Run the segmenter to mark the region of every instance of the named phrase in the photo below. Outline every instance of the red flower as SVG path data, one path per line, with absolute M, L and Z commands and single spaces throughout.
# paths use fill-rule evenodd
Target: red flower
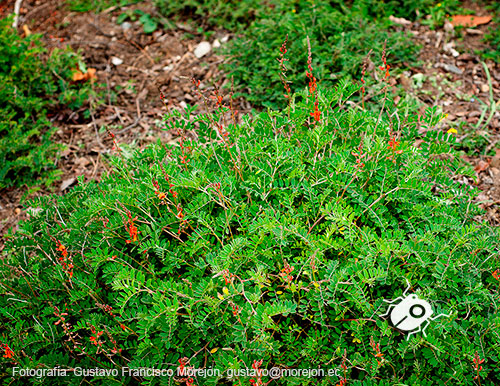
M 347 380 L 346 378 L 342 378 L 338 384 L 335 386 L 345 386 L 347 384 Z
M 396 141 L 394 135 L 390 140 L 388 145 L 387 148 L 392 150 L 392 156 L 386 157 L 386 159 L 390 159 L 394 163 L 396 162 L 395 157 L 394 159 L 395 154 L 400 154 L 404 151 L 400 150 L 396 150 L 399 145 L 399 142 Z
M 230 273 L 228 269 L 222 271 L 222 274 L 224 278 L 226 286 L 228 284 L 229 284 L 231 279 L 234 275 Z
M 157 195 L 160 200 L 164 200 L 166 198 L 166 194 L 162 192 L 156 192 Z
M 223 98 L 223 96 L 218 93 L 218 90 L 215 90 L 214 92 L 214 96 L 209 97 L 212 99 L 216 99 L 216 107 L 222 104 Z
M 375 352 L 375 354 L 373 354 L 376 358 L 379 358 L 384 359 L 383 355 L 380 350 L 380 344 L 375 342 L 373 339 L 373 337 L 370 337 L 370 345 Z M 381 362 L 377 359 L 377 363 L 380 364 Z
M 400 143 L 396 141 L 394 136 L 390 139 L 389 144 L 387 148 L 394 150 L 392 151 L 396 150 L 396 149 L 399 144 Z
M 179 204 L 177 208 L 178 210 L 177 217 L 178 219 L 182 219 L 184 216 L 183 212 L 183 208 L 179 206 L 181 205 Z
M 390 65 L 385 64 L 385 66 L 379 66 L 380 71 L 381 70 L 385 70 L 385 74 L 384 79 L 388 78 L 390 75 L 389 73 Z
M 314 117 L 315 121 L 319 121 L 321 118 L 321 110 L 320 112 L 316 103 L 315 105 L 315 109 L 313 113 L 310 113 L 310 115 Z
M 386 48 L 384 43 L 384 48 L 382 54 L 382 60 L 384 65 L 383 66 L 379 66 L 379 69 L 383 71 L 384 69 L 385 71 L 385 73 L 384 80 L 388 78 L 390 76 L 389 71 L 390 65 L 387 64 L 386 57 Z
M 180 365 L 180 367 L 179 365 L 181 371 L 183 370 L 188 361 L 188 358 L 186 357 L 182 358 L 181 357 L 178 361 Z
M 67 274 L 68 274 L 71 279 L 73 275 L 73 270 L 74 266 L 71 258 L 68 258 L 68 252 L 65 246 L 59 241 L 57 241 L 57 250 L 61 252 L 62 256 L 58 258 L 62 267 Z
M 136 218 L 138 217 L 132 218 L 130 211 L 127 211 L 127 213 L 128 219 L 126 225 L 125 223 L 125 227 L 129 234 L 131 240 L 126 240 L 127 245 L 128 244 L 137 241 L 138 228 L 135 226 L 134 221 L 138 219 Z
M 3 347 L 4 345 L 5 354 L 2 356 L 5 358 L 12 358 L 14 353 L 10 348 L 8 345 L 4 344 Z
M 361 141 L 358 149 L 359 152 L 352 152 L 351 154 L 355 156 L 356 158 L 356 160 L 357 168 L 362 169 L 365 165 L 361 160 L 366 157 L 366 153 L 363 153 L 363 144 Z
M 58 241 L 59 245 L 58 246 L 58 251 L 61 251 L 63 256 L 66 257 L 67 257 L 68 252 L 67 251 L 66 247 L 63 245 Z
M 288 40 L 288 36 L 287 34 L 285 40 L 283 43 L 281 48 L 280 49 L 281 55 L 280 53 L 280 58 L 278 58 L 278 63 L 279 61 L 281 71 L 280 74 L 280 79 L 283 84 L 286 93 L 284 96 L 285 98 L 289 98 L 291 93 L 291 90 L 286 79 L 286 71 L 287 71 L 285 63 L 289 59 L 285 59 L 284 55 L 286 54 L 288 50 L 287 51 L 286 45 Z
M 474 378 L 474 379 L 478 379 L 479 377 L 479 373 L 483 368 L 484 367 L 480 366 L 485 360 L 480 358 L 478 353 L 476 350 L 475 355 L 473 361 L 474 365 L 473 367 L 477 374 Z
M 131 220 L 128 230 L 130 237 L 133 240 L 126 240 L 126 244 L 137 241 L 137 228 L 134 224 Z
M 288 275 L 294 270 L 294 267 L 289 265 L 286 261 L 284 264 L 284 268 L 282 268 L 280 273 L 279 274 L 284 280 L 290 282 L 293 280 L 293 276 L 292 275 Z
M 306 77 L 309 78 L 309 93 L 314 96 L 314 112 L 310 113 L 311 116 L 313 116 L 315 121 L 319 121 L 321 117 L 321 113 L 318 108 L 318 101 L 317 88 L 316 79 L 313 75 L 312 62 L 311 48 L 310 45 L 309 38 L 307 38 L 308 50 L 308 72 L 306 69 Z

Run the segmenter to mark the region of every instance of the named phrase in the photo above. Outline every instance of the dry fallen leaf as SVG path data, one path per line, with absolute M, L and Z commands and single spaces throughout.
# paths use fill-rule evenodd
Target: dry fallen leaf
M 73 81 L 79 81 L 84 79 L 85 75 L 80 71 L 75 71 L 77 72 L 74 72 L 72 77 Z
M 491 161 L 491 166 L 496 168 L 500 168 L 500 149 L 497 149 L 496 152 L 495 157 L 494 155 Z
M 85 74 L 78 70 L 74 72 L 72 77 L 73 81 L 85 81 L 91 79 L 97 79 L 96 73 L 96 69 L 92 68 L 88 68 L 87 72 Z
M 395 17 L 392 15 L 390 15 L 389 18 L 389 20 L 397 24 L 403 25 L 404 26 L 408 26 L 412 24 L 412 22 L 406 19 L 402 18 Z
M 31 32 L 29 28 L 25 23 L 22 28 L 24 32 L 24 36 L 27 37 L 31 35 Z
M 489 163 L 482 160 L 481 159 L 475 167 L 474 170 L 478 173 L 479 173 L 486 170 L 489 166 Z
M 60 191 L 63 191 L 68 188 L 74 183 L 76 182 L 76 178 L 72 177 L 68 179 L 67 179 L 62 182 L 60 187 Z
M 453 15 L 452 18 L 451 23 L 453 26 L 476 27 L 476 26 L 489 23 L 492 19 L 491 15 L 482 16 L 468 15 Z

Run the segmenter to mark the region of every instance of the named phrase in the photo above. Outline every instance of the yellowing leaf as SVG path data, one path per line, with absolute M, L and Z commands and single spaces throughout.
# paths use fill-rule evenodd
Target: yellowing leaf
M 24 36 L 26 37 L 31 35 L 32 34 L 28 26 L 29 25 L 24 24 L 22 28 L 23 28 Z
M 77 71 L 73 73 L 72 77 L 73 81 L 79 81 L 84 79 L 84 75 L 81 71 Z
M 491 15 L 482 16 L 468 15 L 453 15 L 452 18 L 451 23 L 453 26 L 476 27 L 476 26 L 489 23 L 492 19 Z
M 474 170 L 478 173 L 485 171 L 491 165 L 487 162 L 482 160 L 481 159 L 475 167 Z
M 214 348 L 209 352 L 212 354 L 213 354 L 218 351 L 218 348 Z
M 284 293 L 282 291 L 278 291 L 277 290 L 276 294 L 280 295 Z
M 223 291 L 223 292 L 225 295 L 229 295 L 229 291 L 226 286 L 225 288 L 224 286 Z
M 73 73 L 72 78 L 73 81 L 85 81 L 89 79 L 97 79 L 96 73 L 96 69 L 92 68 L 88 68 L 87 72 L 85 74 L 78 70 Z
M 449 133 L 457 133 L 457 130 L 453 128 L 451 128 L 446 132 Z

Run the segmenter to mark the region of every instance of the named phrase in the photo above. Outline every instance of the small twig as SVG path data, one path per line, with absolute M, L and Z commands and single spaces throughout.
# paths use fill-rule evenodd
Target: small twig
M 95 24 L 93 23 L 87 23 L 91 26 L 98 32 L 102 35 L 106 37 L 112 38 L 113 36 L 113 35 L 105 33 L 104 31 Z
M 101 12 L 101 14 L 106 14 L 123 7 L 126 7 L 130 5 L 136 4 L 139 1 L 131 1 L 125 4 L 113 6 L 106 9 Z
M 95 177 L 99 163 L 100 157 L 100 153 L 99 153 L 95 163 L 94 166 L 94 167 L 91 177 L 93 179 Z M 91 157 L 91 161 L 93 162 L 93 160 Z
M 130 129 L 135 127 L 139 123 L 140 119 L 138 116 L 133 123 L 118 131 L 115 131 L 115 134 L 121 134 Z
M 14 8 L 14 15 L 15 13 L 14 20 L 12 26 L 12 27 L 16 29 L 18 26 L 20 9 L 21 7 L 22 0 L 16 0 L 16 2 Z
M 496 111 L 496 104 L 494 99 L 493 92 L 491 77 L 487 66 L 484 62 L 481 62 L 482 65 L 484 69 L 488 82 L 490 98 L 489 97 L 490 106 L 489 106 L 491 110 L 490 114 L 487 120 L 483 126 L 482 129 L 483 130 L 488 126 Z
M 484 155 L 487 155 L 491 149 L 497 145 L 500 140 L 500 138 L 497 139 L 489 144 L 485 149 L 485 151 Z
M 98 128 L 94 115 L 92 111 L 92 109 L 89 109 L 92 120 L 92 124 L 93 124 L 97 141 L 100 147 L 104 148 L 104 146 L 100 139 L 99 135 Z
M 384 95 L 383 104 L 377 120 L 376 124 L 374 128 L 374 137 L 376 134 L 377 128 L 381 120 L 383 111 L 384 111 L 385 105 L 387 98 L 387 89 L 388 87 L 387 84 L 384 88 Z
M 42 9 L 43 9 L 49 6 L 50 4 L 50 2 L 47 2 L 39 6 L 32 9 L 24 16 L 25 20 L 30 20 L 32 15 L 33 14 L 34 14 Z
M 148 54 L 146 50 L 139 45 L 133 41 L 129 39 L 125 36 L 127 42 L 134 46 L 136 48 L 140 50 L 150 61 L 153 66 L 155 63 L 153 58 Z

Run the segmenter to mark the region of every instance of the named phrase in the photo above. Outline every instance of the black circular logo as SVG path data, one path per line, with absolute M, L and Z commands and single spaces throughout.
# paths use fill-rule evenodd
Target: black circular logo
M 411 306 L 409 312 L 412 317 L 417 318 L 421 318 L 425 313 L 425 309 L 422 305 L 416 304 Z

